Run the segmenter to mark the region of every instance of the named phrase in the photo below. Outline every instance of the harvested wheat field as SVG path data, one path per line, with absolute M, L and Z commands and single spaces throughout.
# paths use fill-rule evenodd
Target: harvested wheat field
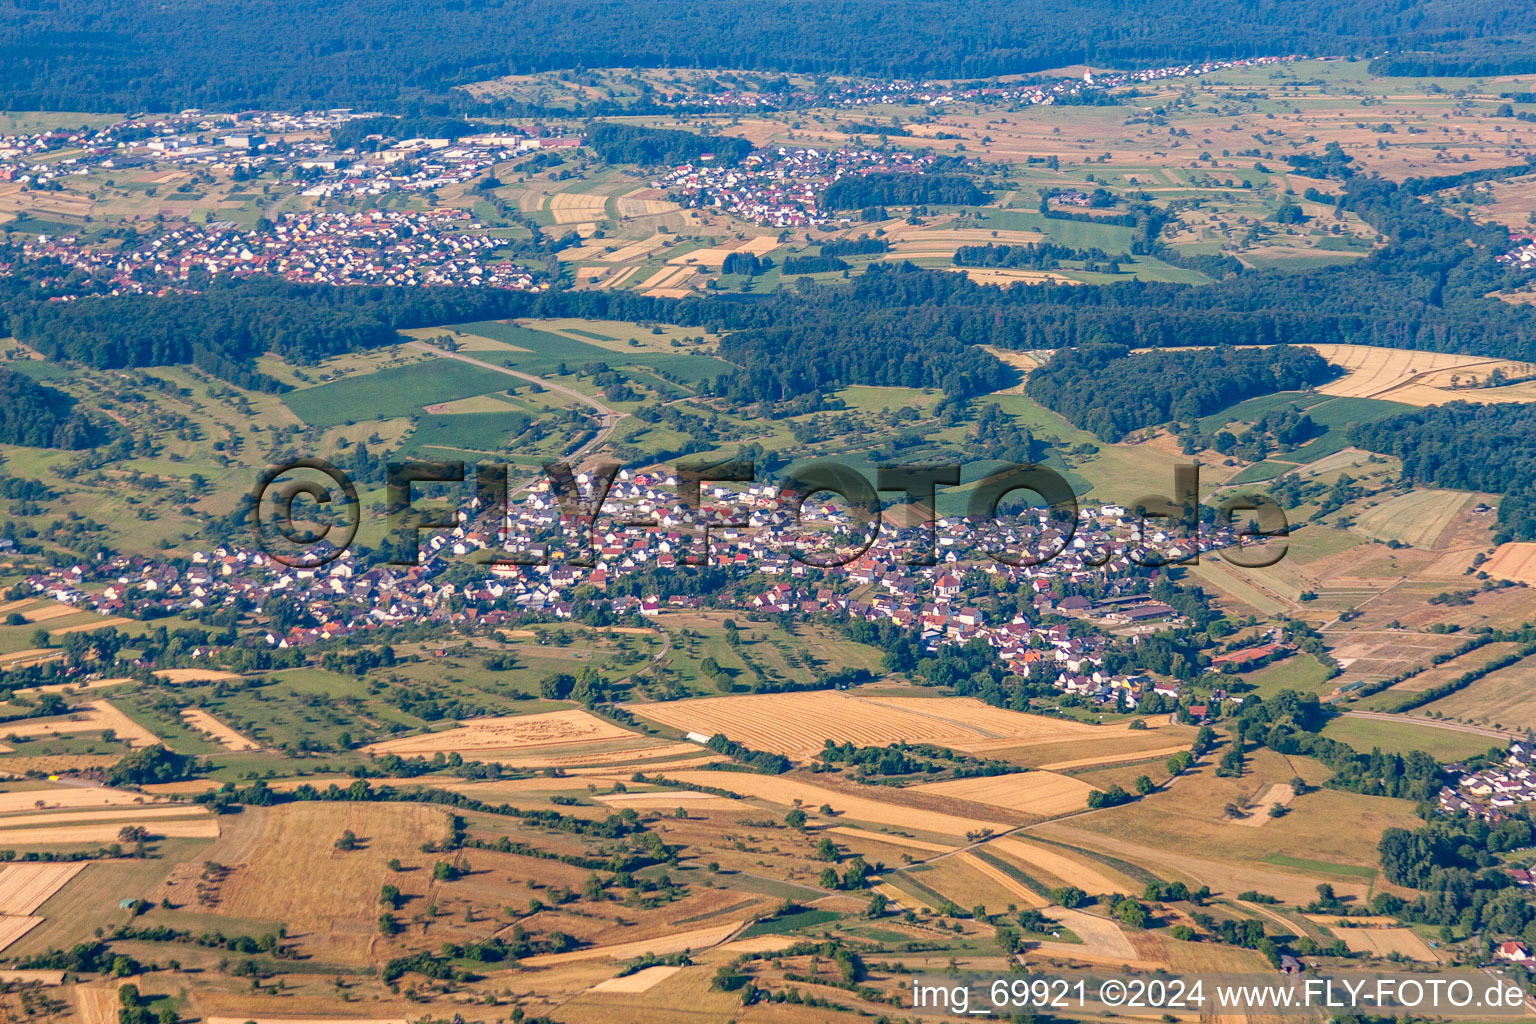
M 880 787 L 868 787 L 870 796 L 852 795 L 785 777 L 742 773 L 724 774 L 705 770 L 681 770 L 660 772 L 666 778 L 690 784 L 723 788 L 741 795 L 785 806 L 794 806 L 797 800 L 808 809 L 828 805 L 839 815 L 857 821 L 943 835 L 963 836 L 970 832 L 1011 828 L 1011 824 L 1004 820 L 985 820 L 935 812 L 875 799 Z
M 473 720 L 455 729 L 380 742 L 365 748 L 373 754 L 391 753 L 405 757 L 457 752 L 484 760 L 507 760 L 507 756 L 517 751 L 609 739 L 634 739 L 635 734 L 587 712 L 575 709 L 534 715 L 496 717 Z
M 124 982 L 113 982 L 91 985 L 77 984 L 74 989 L 77 1015 L 83 1024 L 117 1024 L 120 1005 L 118 990 Z
M 1346 374 L 1317 388 L 1322 393 L 1346 397 L 1365 397 L 1423 406 L 1462 400 L 1481 402 L 1529 401 L 1533 396 L 1519 386 L 1495 388 L 1467 387 L 1484 381 L 1497 369 L 1506 377 L 1518 379 L 1536 372 L 1530 364 L 1477 356 L 1357 345 L 1317 344 L 1311 346 L 1329 362 L 1344 369 Z
M 863 746 L 883 746 L 894 742 L 932 743 L 967 752 L 1011 747 L 1028 743 L 1115 735 L 1124 731 L 995 708 L 973 698 L 863 697 L 852 691 L 811 691 L 792 693 L 702 698 L 627 706 L 631 712 L 680 730 L 708 736 L 721 733 L 754 749 L 765 750 L 804 760 L 815 756 L 826 740 Z
M 10 864 L 0 869 L 0 915 L 23 916 L 34 914 L 43 904 L 86 867 L 85 863 L 66 863 L 62 864 Z
M 1172 755 L 1189 749 L 1189 744 L 1179 744 L 1171 746 L 1113 754 L 1108 754 L 1049 763 L 1038 766 L 1041 771 L 1058 771 L 1136 761 L 1167 758 Z
M 724 941 L 749 922 L 742 920 L 734 920 L 727 923 L 700 929 L 623 943 L 585 948 L 563 953 L 542 954 L 523 958 L 518 962 L 521 967 L 546 967 L 593 959 L 627 959 L 653 953 L 658 955 L 706 949 Z
M 123 617 L 107 617 L 97 620 L 55 629 L 49 631 L 50 637 L 59 637 L 81 632 L 89 632 L 130 623 L 134 620 Z
M 1338 919 L 1319 920 L 1353 952 L 1360 952 L 1376 957 L 1384 958 L 1396 953 L 1415 961 L 1429 963 L 1440 963 L 1440 958 L 1417 933 L 1407 927 L 1345 927 L 1334 924 Z
M 36 687 L 23 688 L 15 691 L 18 695 L 27 695 L 45 693 L 63 693 L 86 692 L 134 682 L 133 678 L 125 677 L 120 677 L 83 682 L 61 683 L 48 684 Z
M 859 839 L 928 852 L 945 853 L 952 851 L 955 847 L 882 832 L 876 832 L 851 827 L 831 826 L 824 830 L 829 833 L 854 839 Z
M 668 260 L 668 264 L 715 267 L 721 267 L 728 256 L 734 253 L 745 253 L 762 257 L 780 246 L 776 237 L 768 236 L 761 236 L 733 242 L 709 248 L 695 250 Z
M 198 817 L 144 822 L 85 823 L 62 826 L 23 828 L 7 827 L 0 831 L 0 841 L 9 846 L 21 847 L 86 844 L 103 844 L 119 842 L 122 828 L 142 824 L 151 835 L 166 838 L 218 838 L 219 823 L 211 814 Z
M 954 855 L 956 859 L 987 878 L 1017 898 L 1017 902 L 1022 906 L 1038 908 L 1048 906 L 1049 901 L 1033 890 L 1004 871 L 985 861 L 972 852 L 963 851 Z
M 220 887 L 218 912 L 232 917 L 287 922 L 291 936 L 317 940 L 329 951 L 352 960 L 365 958 L 376 934 L 377 902 L 381 885 L 398 878 L 385 865 L 393 857 L 407 864 L 431 866 L 431 858 L 419 849 L 424 842 L 441 840 L 448 834 L 448 817 L 444 809 L 411 804 L 387 803 L 342 804 L 301 802 L 264 809 L 261 833 Z M 340 851 L 334 845 L 346 829 L 358 836 L 360 849 Z
M 0 815 L 0 830 L 80 822 L 93 824 L 124 823 L 136 825 L 167 819 L 207 816 L 207 809 L 199 805 L 163 803 L 150 806 L 103 809 L 92 807 L 79 807 L 55 811 L 37 811 Z
M 680 965 L 658 965 L 643 969 L 627 976 L 611 978 L 599 983 L 587 991 L 593 992 L 640 993 L 648 990 L 682 969 Z
M 1031 771 L 1017 774 L 960 779 L 917 785 L 916 791 L 993 805 L 1036 816 L 1049 817 L 1086 809 L 1088 796 L 1095 788 L 1076 779 L 1043 771 Z
M 220 1017 L 216 1016 L 205 1018 L 205 1024 L 409 1024 L 406 1018 L 335 1018 L 259 1016 Z
M 1489 560 L 1481 568 L 1491 576 L 1536 586 L 1536 542 L 1511 542 L 1500 545 Z
M 1048 822 L 1041 826 L 1041 834 L 1080 848 L 1099 851 L 1141 866 L 1168 880 L 1183 880 L 1196 886 L 1208 885 L 1214 893 L 1232 894 L 1251 889 L 1294 903 L 1305 903 L 1314 899 L 1319 878 L 1251 864 L 1240 864 L 1191 855 L 1186 849 L 1170 850 L 1087 831 L 1063 822 Z M 1369 884 L 1359 879 L 1329 876 L 1325 879 L 1331 883 L 1339 895 L 1364 899 Z
M 0 950 L 3 950 L 19 940 L 33 928 L 41 924 L 45 919 L 40 916 L 14 916 L 6 915 L 0 917 Z
M 226 749 L 234 751 L 248 751 L 260 749 L 260 745 L 222 722 L 209 713 L 199 708 L 188 708 L 181 712 L 182 719 L 192 728 L 212 738 Z
M 637 809 L 654 808 L 677 808 L 725 810 L 740 809 L 742 805 L 739 801 L 706 793 L 687 791 L 664 790 L 655 792 L 632 793 L 595 796 L 594 800 L 605 805 L 621 809 L 632 806 Z
M 45 920 L 35 912 L 87 866 L 82 863 L 68 864 L 12 864 L 0 869 L 0 950 L 7 948 Z
M 0 841 L 13 845 L 108 842 L 118 841 L 121 830 L 131 827 L 142 827 L 152 835 L 171 837 L 214 837 L 218 835 L 218 820 L 205 806 L 186 804 L 156 803 L 145 806 L 86 804 L 56 809 L 14 809 L 0 816 Z
M 1082 940 L 1080 946 L 1068 943 L 1044 942 L 1034 943 L 1029 951 L 1038 955 L 1058 956 L 1098 963 L 1118 964 L 1123 963 L 1139 966 L 1162 966 L 1158 963 L 1146 961 L 1139 957 L 1135 947 L 1115 923 L 1085 912 L 1057 907 L 1050 910 L 1048 916 L 1057 920 Z
M 25 610 L 20 613 L 28 624 L 34 624 L 79 613 L 82 609 L 56 602 L 49 601 Z
M 46 788 L 21 790 L 0 793 L 0 815 L 23 811 L 63 808 L 118 806 L 129 804 L 141 804 L 149 802 L 142 794 L 102 787 L 75 787 L 51 786 Z
M 237 673 L 218 670 L 195 668 L 176 668 L 157 671 L 155 675 L 169 682 L 177 683 L 184 682 L 214 682 L 239 678 Z
M 688 761 L 704 763 L 699 759 L 716 756 L 696 744 L 687 742 L 667 743 L 646 738 L 633 745 L 620 741 L 606 741 L 603 749 L 591 751 L 560 750 L 552 753 L 519 755 L 515 763 L 521 768 L 536 769 L 559 767 L 568 770 L 583 768 L 605 768 L 613 770 L 621 766 L 633 766 L 643 769 L 649 762 Z
M 606 216 L 605 212 L 607 197 L 602 195 L 562 192 L 553 196 L 548 205 L 556 224 L 563 225 L 602 219 Z
M 122 759 L 120 754 L 62 754 L 49 755 L 8 756 L 0 760 L 0 777 L 12 776 L 19 778 L 34 774 L 52 775 L 109 768 Z
M 65 717 L 33 720 L 7 725 L 4 736 L 33 738 L 61 734 L 110 730 L 133 748 L 151 746 L 160 742 L 159 738 L 105 700 L 97 700 Z
M 1029 874 L 1043 873 L 1066 884 L 1075 886 L 1092 895 L 1131 891 L 1135 887 L 1124 881 L 1118 881 L 1096 867 L 1085 857 L 1013 836 L 1003 836 L 986 843 L 986 849 L 1015 861 Z

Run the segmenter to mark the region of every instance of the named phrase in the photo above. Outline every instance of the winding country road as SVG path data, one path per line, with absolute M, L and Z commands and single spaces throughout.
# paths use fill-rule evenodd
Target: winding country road
M 539 385 L 546 390 L 565 396 L 590 407 L 597 412 L 601 422 L 600 428 L 591 439 L 566 456 L 566 460 L 573 468 L 579 465 L 581 459 L 606 442 L 619 422 L 628 415 L 608 406 L 598 399 L 562 384 L 457 352 L 446 350 L 422 341 L 411 341 L 402 346 L 426 352 L 439 357 L 453 359 Z M 542 474 L 532 479 L 542 479 Z

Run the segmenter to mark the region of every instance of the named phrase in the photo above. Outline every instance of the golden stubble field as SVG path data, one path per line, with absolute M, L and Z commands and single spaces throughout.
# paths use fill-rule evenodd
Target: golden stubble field
M 1103 727 L 992 707 L 974 698 L 864 696 L 855 690 L 716 697 L 626 706 L 630 712 L 682 731 L 706 737 L 720 733 L 753 749 L 770 751 L 800 760 L 812 759 L 827 741 L 865 746 L 884 746 L 896 742 L 931 743 L 970 753 L 983 753 L 1067 740 L 1082 743 L 1081 756 L 1093 755 L 1093 741 L 1126 735 L 1130 730 L 1120 726 Z
M 247 853 L 222 884 L 217 911 L 226 916 L 287 924 L 291 938 L 346 962 L 368 959 L 378 939 L 379 892 L 384 884 L 392 882 L 408 893 L 423 894 L 431 879 L 431 858 L 421 852 L 422 843 L 441 840 L 449 834 L 447 812 L 441 808 L 411 804 L 303 802 L 263 809 L 262 829 Z M 359 849 L 339 850 L 335 844 L 348 829 L 358 837 Z M 405 874 L 392 873 L 385 865 L 393 858 L 419 869 Z

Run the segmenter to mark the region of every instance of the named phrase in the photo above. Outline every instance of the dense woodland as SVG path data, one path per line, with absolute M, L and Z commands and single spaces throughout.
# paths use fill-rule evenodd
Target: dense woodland
M 990 201 L 991 195 L 979 188 L 970 178 L 954 174 L 930 173 L 876 173 L 846 177 L 835 182 L 823 192 L 822 203 L 828 210 L 859 210 L 888 206 L 947 205 L 979 205 Z
M 1521 403 L 1487 405 L 1458 402 L 1425 408 L 1372 423 L 1354 425 L 1351 431 L 1351 442 L 1365 449 L 1401 458 L 1404 480 L 1418 484 L 1504 494 L 1499 510 L 1500 540 L 1536 540 L 1536 407 Z
M 1124 344 L 1093 344 L 1059 351 L 1046 365 L 1030 374 L 1025 391 L 1042 404 L 1106 441 L 1117 441 L 1131 431 L 1176 419 L 1188 421 L 1255 396 L 1309 388 L 1338 374 L 1314 349 L 1286 346 L 1255 349 L 1196 349 L 1169 351 L 1131 352 Z
M 0 443 L 38 447 L 74 449 L 86 448 L 101 442 L 107 432 L 76 410 L 74 399 L 64 393 L 40 384 L 23 374 L 0 367 Z
M 674 166 L 686 163 L 697 163 L 708 154 L 715 165 L 727 165 L 737 163 L 754 149 L 750 140 L 737 136 L 706 136 L 683 130 L 649 128 L 636 125 L 601 122 L 589 127 L 586 143 L 607 162 Z
M 1114 261 L 1104 250 L 1097 248 L 1080 249 L 1047 241 L 1036 243 L 1014 244 L 992 244 L 961 246 L 956 251 L 952 261 L 958 266 L 993 267 L 1016 269 L 1046 270 L 1058 268 L 1062 259 L 1113 265 Z M 1117 266 L 1108 272 L 1119 272 Z
M 0 6 L 0 108 L 107 111 L 351 106 L 367 110 L 447 112 L 475 107 L 473 97 L 450 86 L 510 74 L 584 67 L 718 67 L 919 77 L 971 77 L 1026 72 L 1088 61 L 1095 65 L 1142 64 L 1271 53 L 1372 54 L 1407 50 L 1492 49 L 1497 41 L 1518 43 L 1533 31 L 1526 0 L 1408 0 L 1388 6 L 1363 0 L 1254 0 L 1250 3 L 1193 5 L 1172 0 L 1050 0 L 1028 5 L 995 0 L 833 0 L 809 5 L 791 0 L 700 0 L 686 5 L 658 0 L 593 0 L 577 5 L 556 0 L 341 0 L 318 6 L 289 0 L 233 0 L 212 6 L 192 1 L 13 0 Z

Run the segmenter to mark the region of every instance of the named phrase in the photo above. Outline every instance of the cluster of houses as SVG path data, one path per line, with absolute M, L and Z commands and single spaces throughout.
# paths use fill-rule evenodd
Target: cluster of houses
M 1062 77 L 1052 80 L 1027 83 L 1002 83 L 986 85 L 902 81 L 850 83 L 822 99 L 828 105 L 850 107 L 919 102 L 938 107 L 964 101 L 1007 102 L 1025 105 L 1050 105 L 1077 97 L 1090 90 L 1115 88 L 1204 75 L 1236 68 L 1260 67 L 1306 59 L 1296 55 L 1212 61 L 1119 72 L 1101 72 L 1097 75 L 1088 69 L 1079 77 Z
M 715 207 L 738 218 L 773 227 L 822 226 L 836 221 L 849 222 L 850 218 L 823 209 L 820 196 L 828 186 L 846 176 L 876 172 L 923 173 L 932 162 L 934 157 L 897 150 L 850 147 L 836 149 L 798 148 L 779 146 L 752 153 L 736 166 L 726 167 L 705 163 L 680 165 L 653 183 L 656 188 L 667 190 L 681 205 L 694 208 Z
M 1528 236 L 1512 236 L 1513 240 L 1521 243 L 1518 247 L 1495 258 L 1498 262 L 1505 265 L 1529 271 L 1536 270 L 1536 239 Z
M 502 518 L 470 503 L 453 529 L 424 533 L 419 565 L 363 566 L 349 552 L 316 568 L 295 568 L 259 551 L 224 545 L 177 565 L 142 557 L 118 557 L 96 565 L 60 568 L 28 578 L 33 591 L 106 614 L 153 618 L 180 611 L 231 608 L 252 612 L 277 597 L 304 611 L 305 624 L 260 638 L 273 647 L 297 647 L 370 629 L 409 624 L 504 623 L 519 614 L 572 618 L 579 598 L 600 602 L 617 614 L 650 617 L 703 604 L 769 614 L 835 613 L 871 622 L 889 622 L 919 637 L 927 649 L 976 641 L 988 644 L 1016 672 L 1096 704 L 1132 708 L 1152 693 L 1178 699 L 1178 685 L 1104 668 L 1108 634 L 1129 621 L 1176 623 L 1177 611 L 1146 596 L 1148 578 L 1126 572 L 1141 555 L 1227 546 L 1236 538 L 1210 535 L 1193 542 L 1154 531 L 1143 538 L 1136 521 L 1117 505 L 1088 509 L 1070 543 L 1048 518 L 1026 519 L 1002 529 L 971 519 L 943 518 L 935 522 L 936 564 L 909 566 L 907 556 L 925 535 L 921 527 L 882 528 L 868 548 L 842 565 L 816 569 L 791 554 L 823 549 L 825 533 L 796 527 L 795 504 L 773 485 L 754 485 L 738 490 L 706 485 L 701 505 L 712 521 L 707 546 L 700 535 L 701 516 L 681 503 L 671 475 L 620 472 L 589 532 L 542 482 Z M 696 559 L 728 573 L 732 583 L 702 598 L 679 586 L 673 594 L 634 595 L 635 588 L 614 586 L 623 577 L 657 569 L 679 578 Z M 1008 565 L 980 554 L 998 536 L 1031 550 L 1060 549 L 1058 557 L 1034 565 Z M 483 552 L 504 552 L 481 579 L 468 582 L 446 570 Z M 1095 601 L 1060 594 L 1078 587 L 1104 583 L 1109 593 Z M 1050 614 L 1094 619 L 1099 631 L 1043 621 Z M 838 509 L 805 505 L 806 521 L 839 522 Z M 997 614 L 992 591 L 1029 596 Z M 529 552 L 541 556 L 543 564 L 509 564 Z
M 1536 747 L 1529 743 L 1516 742 L 1511 744 L 1502 764 L 1460 774 L 1454 786 L 1443 787 L 1438 794 L 1438 802 L 1443 811 L 1462 812 L 1491 821 L 1507 815 L 1518 805 L 1536 803 Z M 1521 884 L 1531 884 L 1528 876 Z
M 179 227 L 113 250 L 82 245 L 77 237 L 34 236 L 21 244 L 24 258 L 49 259 L 108 278 L 113 294 L 161 290 L 167 279 L 185 282 L 195 272 L 236 278 L 266 273 L 300 283 L 481 286 L 530 290 L 543 286 L 521 265 L 492 257 L 501 242 L 483 232 L 468 212 L 454 207 L 423 211 L 376 209 L 332 212 L 314 211 L 281 216 L 275 224 L 248 230 L 228 221 Z
M 309 196 L 375 196 L 390 192 L 428 191 L 441 186 L 472 181 L 496 164 L 539 149 L 580 147 L 583 138 L 547 125 L 510 126 L 456 139 L 417 138 L 388 141 L 374 135 L 374 149 L 335 148 L 330 133 L 350 121 L 378 115 L 339 109 L 298 114 L 266 111 L 214 115 L 195 110 L 161 117 L 139 116 L 98 129 L 52 129 L 30 134 L 0 135 L 0 178 L 37 188 L 63 183 L 60 179 L 102 171 L 131 170 L 141 174 L 185 168 L 242 175 L 269 170 L 305 172 Z

